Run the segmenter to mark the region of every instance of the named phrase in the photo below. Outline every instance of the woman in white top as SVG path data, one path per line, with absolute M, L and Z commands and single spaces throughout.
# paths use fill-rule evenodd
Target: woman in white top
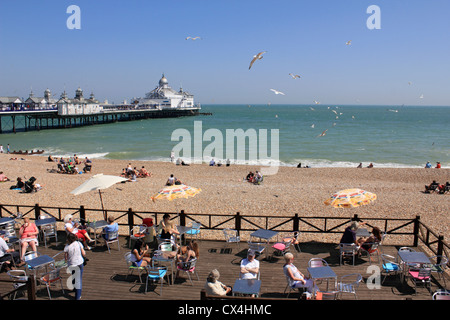
M 86 254 L 82 244 L 78 241 L 78 237 L 73 233 L 69 233 L 67 237 L 68 243 L 64 248 L 65 258 L 67 262 L 69 270 L 71 270 L 73 279 L 75 282 L 75 299 L 77 300 L 81 299 L 82 283 L 82 277 L 84 266 L 84 258 Z
M 64 221 L 65 225 L 65 229 L 68 233 L 72 233 L 76 235 L 81 242 L 83 242 L 85 249 L 90 250 L 91 248 L 87 245 L 87 241 L 91 242 L 95 241 L 90 238 L 90 237 L 87 231 L 78 229 L 78 223 L 77 223 L 73 221 L 73 216 L 69 214 L 69 215 L 65 216 Z
M 286 253 L 284 256 L 286 262 L 283 267 L 284 273 L 288 280 L 289 286 L 292 288 L 307 288 L 307 291 L 311 293 L 318 290 L 317 286 L 314 283 L 311 279 L 307 279 L 297 268 L 293 263 L 294 257 L 292 253 Z

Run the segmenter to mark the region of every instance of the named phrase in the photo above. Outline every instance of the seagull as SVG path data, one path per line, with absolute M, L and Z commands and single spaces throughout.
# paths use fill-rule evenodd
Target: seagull
M 346 42 L 346 45 L 351 45 L 352 40 L 350 40 Z
M 269 89 L 272 91 L 276 94 L 279 95 L 277 94 L 286 95 L 282 92 L 278 91 L 274 89 Z
M 312 107 L 309 108 L 313 111 L 314 111 L 316 110 Z
M 315 100 L 313 101 L 315 104 L 319 104 L 321 103 Z
M 250 63 L 249 70 L 250 70 L 253 64 L 256 60 L 260 60 L 264 57 L 262 55 L 268 51 L 264 51 L 259 53 L 258 54 L 253 56 L 253 58 Z
M 198 36 L 194 37 L 191 37 L 189 36 L 184 39 L 186 40 L 190 39 L 193 40 L 201 39 L 202 38 Z
M 289 76 L 290 74 L 293 79 L 300 78 L 302 77 L 299 75 L 294 74 L 296 75 L 292 74 L 294 73 L 289 73 Z
M 418 98 L 423 99 L 424 97 L 424 95 L 422 93 L 421 96 Z
M 333 110 L 331 111 L 337 115 L 337 111 L 335 110 Z
M 324 131 L 319 135 L 316 137 L 321 137 L 326 135 L 326 132 L 329 130 L 327 129 Z
M 311 128 L 314 128 L 315 126 L 315 124 L 313 124 L 312 123 Z
M 412 83 L 413 82 L 408 82 L 408 85 L 411 85 Z

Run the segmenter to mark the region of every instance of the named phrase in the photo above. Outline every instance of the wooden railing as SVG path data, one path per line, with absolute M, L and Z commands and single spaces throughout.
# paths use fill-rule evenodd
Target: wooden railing
M 268 229 L 280 232 L 300 231 L 301 233 L 324 234 L 341 234 L 350 221 L 364 221 L 368 227 L 377 226 L 381 231 L 385 232 L 390 236 L 405 236 L 413 241 L 409 244 L 402 243 L 402 245 L 418 246 L 420 240 L 434 255 L 444 255 L 449 257 L 450 249 L 449 244 L 444 241 L 444 237 L 435 233 L 420 220 L 420 215 L 413 219 L 399 218 L 362 218 L 355 214 L 351 217 L 303 217 L 296 214 L 289 216 L 243 215 L 238 212 L 234 214 L 221 214 L 185 213 L 183 209 L 179 213 L 169 212 L 135 211 L 131 208 L 127 210 L 112 210 L 88 209 L 83 206 L 77 208 L 45 207 L 38 204 L 32 205 L 6 205 L 0 204 L 0 218 L 5 216 L 16 217 L 19 212 L 22 217 L 28 216 L 32 219 L 38 219 L 40 215 L 44 213 L 55 217 L 60 223 L 68 213 L 79 219 L 82 224 L 92 221 L 99 215 L 106 218 L 112 214 L 120 226 L 127 227 L 128 232 L 136 225 L 142 224 L 143 219 L 151 217 L 157 225 L 165 213 L 169 213 L 172 219 L 179 219 L 178 224 L 184 226 L 194 222 L 201 223 L 202 230 L 215 231 L 221 231 L 225 228 L 235 229 L 244 235 L 258 229 Z

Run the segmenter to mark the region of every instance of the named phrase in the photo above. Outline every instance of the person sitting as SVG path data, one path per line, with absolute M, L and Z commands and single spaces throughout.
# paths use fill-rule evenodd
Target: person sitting
M 362 168 L 362 163 L 361 163 L 356 167 L 358 168 Z
M 182 160 L 181 163 L 182 166 L 190 166 L 190 165 L 186 163 Z
M 161 239 L 169 240 L 170 241 L 172 245 L 173 251 L 176 251 L 178 246 L 177 247 L 176 240 L 176 235 L 180 234 L 174 223 L 170 220 L 170 215 L 168 218 L 165 214 L 166 219 L 163 218 L 162 224 L 162 228 L 160 236 Z
M 340 241 L 340 243 L 344 243 L 349 244 L 358 242 L 357 241 L 356 236 L 356 232 L 359 227 L 366 223 L 361 223 L 361 224 L 356 221 L 353 221 L 350 225 L 346 227 Z
M 195 258 L 199 259 L 199 250 L 198 245 L 196 241 L 192 241 L 186 246 L 181 247 L 177 256 L 178 263 L 179 262 L 187 262 Z
M 253 179 L 253 183 L 256 184 L 260 184 L 263 180 L 263 176 L 258 170 L 257 172 L 256 170 L 255 175 Z
M 102 234 L 102 238 L 107 241 L 111 239 L 109 239 L 109 234 L 113 232 L 118 232 L 119 228 L 118 224 L 119 223 L 115 222 L 115 218 L 112 216 L 110 216 L 107 218 L 108 224 L 106 227 L 104 227 Z
M 83 169 L 83 172 L 91 172 L 92 168 L 92 161 L 86 157 L 84 162 L 85 166 Z
M 243 259 L 242 260 L 240 264 L 240 279 L 257 279 L 258 277 L 260 264 L 258 260 L 255 259 L 255 251 L 251 249 L 249 249 L 247 253 L 247 257 Z
M 24 256 L 29 245 L 31 247 L 32 251 L 37 251 L 38 241 L 37 237 L 39 233 L 39 231 L 35 224 L 30 222 L 30 218 L 26 217 L 25 216 L 23 225 L 20 227 L 19 232 L 20 241 L 21 247 L 21 255 L 20 259 L 23 261 L 24 260 Z
M 368 167 L 366 168 L 373 168 L 373 163 L 370 163 Z
M 53 162 L 56 160 L 50 155 L 49 154 L 47 161 L 49 162 Z
M 439 168 L 437 169 L 441 168 L 441 166 L 440 162 L 437 162 L 436 167 L 434 168 Z
M 23 182 L 21 177 L 19 177 L 18 176 L 16 185 L 11 186 L 10 189 L 22 189 L 24 186 L 24 182 Z
M 176 165 L 181 165 L 181 160 L 179 157 L 176 161 Z
M 227 159 L 226 161 L 226 165 L 228 168 L 231 164 L 230 159 Z
M 73 160 L 76 165 L 78 165 L 82 163 L 81 160 L 80 161 L 76 154 L 74 154 Z
M 212 158 L 209 164 L 209 166 L 215 166 L 215 160 L 213 159 Z
M 245 180 L 248 182 L 252 182 L 254 177 L 254 173 L 250 171 L 246 177 Z
M 435 181 L 437 180 L 433 180 L 433 181 L 429 186 L 425 185 L 425 191 L 423 192 L 428 193 L 430 193 L 432 191 L 436 191 L 439 185 L 440 184 Z
M 23 191 L 22 192 L 26 193 L 30 193 L 34 191 L 36 191 L 34 184 L 34 183 L 36 180 L 36 178 L 34 177 L 30 177 L 30 179 L 24 183 Z
M 0 230 L 0 262 L 5 262 L 6 269 L 14 269 L 15 267 L 19 267 L 24 265 L 24 263 L 20 261 L 20 253 L 12 248 L 10 249 L 6 242 L 6 231 L 2 230 Z
M 221 167 L 222 165 L 221 161 L 219 160 L 217 164 L 218 167 Z
M 0 171 L 0 182 L 3 182 L 10 181 L 10 179 L 4 175 L 3 171 Z
M 375 226 L 372 230 L 372 235 L 369 237 L 365 239 L 366 238 L 361 238 L 357 240 L 356 244 L 360 247 L 367 251 L 368 250 L 369 250 L 374 243 L 377 243 L 381 242 L 381 238 L 382 238 L 380 229 L 376 227 Z
M 313 293 L 319 289 L 314 284 L 313 280 L 306 278 L 298 269 L 293 263 L 294 259 L 294 255 L 289 252 L 284 255 L 285 263 L 283 266 L 283 271 L 286 277 L 291 288 L 306 288 L 309 293 Z
M 430 162 L 428 160 L 425 166 L 425 168 L 432 168 L 432 166 Z
M 300 163 L 298 163 L 297 168 L 301 168 L 302 166 L 302 164 Z
M 69 214 L 65 216 L 64 221 L 65 225 L 65 229 L 67 233 L 71 233 L 75 234 L 82 243 L 87 250 L 91 250 L 91 249 L 87 244 L 87 242 L 95 242 L 90 237 L 87 231 L 79 228 L 79 223 L 75 221 L 73 221 L 73 216 Z
M 139 174 L 138 176 L 143 178 L 147 177 L 151 177 L 152 175 L 152 173 L 150 173 L 146 170 L 144 166 L 141 166 L 143 167 L 139 170 Z
M 182 181 L 177 178 L 175 178 L 175 183 L 173 184 L 178 185 L 182 185 L 183 184 Z
M 222 296 L 231 295 L 232 291 L 232 288 L 223 284 L 223 283 L 217 280 L 220 278 L 220 274 L 218 270 L 216 269 L 215 269 L 210 272 L 208 276 L 205 284 L 205 288 L 206 294 L 211 295 L 217 295 Z
M 149 255 L 149 247 L 142 240 L 138 239 L 137 239 L 132 250 L 131 261 L 135 267 L 144 267 L 151 264 L 151 259 Z
M 166 183 L 166 186 L 170 186 L 174 185 L 177 179 L 175 178 L 173 174 L 171 174 Z

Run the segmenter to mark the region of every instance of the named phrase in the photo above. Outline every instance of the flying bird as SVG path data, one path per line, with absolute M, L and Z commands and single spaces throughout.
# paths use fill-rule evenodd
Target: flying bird
M 346 42 L 346 45 L 351 45 L 352 40 L 350 40 Z
M 314 128 L 315 126 L 315 124 L 313 124 L 312 123 L 311 128 Z
M 326 132 L 329 130 L 327 129 L 324 131 L 319 135 L 316 137 L 321 137 L 326 135 Z
M 276 94 L 279 95 L 277 94 L 285 95 L 283 92 L 275 90 L 276 89 L 269 89 L 272 91 Z
M 292 73 L 289 73 L 289 74 L 293 79 L 300 78 L 302 77 L 299 75 L 297 75 Z
M 184 39 L 186 40 L 190 39 L 196 41 L 194 40 L 200 39 L 202 38 L 198 36 L 194 37 L 191 37 L 189 36 Z
M 260 60 L 264 57 L 262 55 L 268 51 L 264 51 L 259 53 L 258 54 L 253 56 L 253 58 L 250 63 L 249 70 L 250 70 L 253 64 L 256 60 Z
M 423 99 L 424 97 L 424 95 L 422 93 L 421 96 L 418 98 Z
M 314 111 L 316 110 L 312 107 L 309 108 L 313 111 Z
M 313 101 L 315 104 L 319 104 L 321 103 L 315 100 Z

